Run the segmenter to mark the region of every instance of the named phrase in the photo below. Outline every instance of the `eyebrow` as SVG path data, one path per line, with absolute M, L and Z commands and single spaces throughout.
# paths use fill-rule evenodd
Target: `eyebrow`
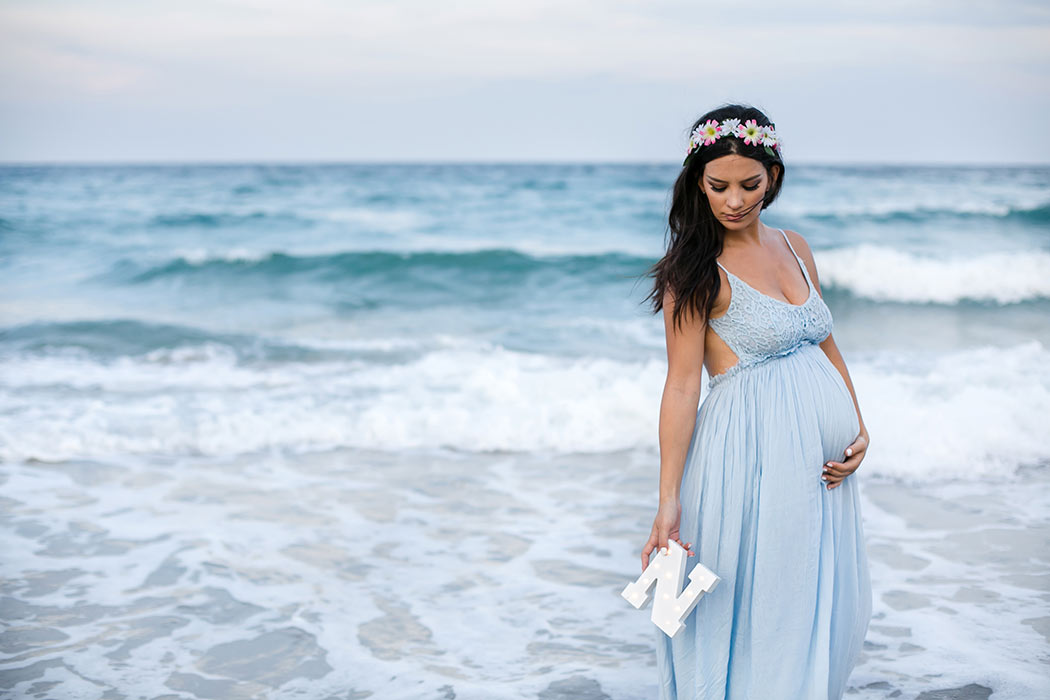
M 727 184 L 727 182 L 723 180 L 709 176 L 707 176 L 710 181 L 721 184 Z M 751 180 L 759 179 L 761 176 L 761 174 L 757 174 L 744 179 L 740 182 L 747 182 Z

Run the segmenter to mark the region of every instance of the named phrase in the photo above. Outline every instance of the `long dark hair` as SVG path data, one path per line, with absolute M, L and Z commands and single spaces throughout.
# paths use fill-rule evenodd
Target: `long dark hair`
M 725 229 L 712 211 L 706 196 L 699 188 L 698 184 L 707 163 L 724 155 L 735 154 L 761 161 L 772 181 L 772 165 L 779 165 L 780 173 L 763 199 L 761 209 L 765 209 L 774 202 L 780 191 L 784 177 L 783 162 L 776 148 L 771 156 L 761 144 L 750 145 L 735 137 L 722 137 L 710 145 L 703 146 L 689 157 L 675 181 L 668 221 L 669 231 L 665 255 L 647 271 L 646 276 L 654 278 L 653 288 L 644 301 L 651 301 L 652 314 L 663 310 L 663 297 L 669 290 L 675 300 L 672 321 L 675 327 L 680 326 L 683 315 L 691 311 L 706 320 L 720 290 L 720 279 L 715 260 L 722 253 Z M 759 126 L 775 126 L 763 112 L 750 105 L 726 104 L 706 113 L 694 122 L 688 134 L 709 120 L 740 119 L 741 124 L 753 118 Z

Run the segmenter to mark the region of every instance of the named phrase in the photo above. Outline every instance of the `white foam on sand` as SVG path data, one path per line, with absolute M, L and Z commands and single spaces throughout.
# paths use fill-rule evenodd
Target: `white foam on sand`
M 639 553 L 653 519 L 658 459 L 645 449 L 596 455 L 341 451 L 286 459 L 266 454 L 234 460 L 131 461 L 4 465 L 3 578 L 8 624 L 17 625 L 25 654 L 2 663 L 19 696 L 40 679 L 39 658 L 62 660 L 46 670 L 56 700 L 109 688 L 148 698 L 218 682 L 224 696 L 255 697 L 486 697 L 648 698 L 655 697 L 654 625 L 618 596 L 624 585 L 640 573 Z M 1050 485 L 1045 471 L 1025 473 L 1023 494 L 1007 483 L 916 488 L 873 477 L 863 481 L 864 515 L 873 576 L 875 618 L 848 696 L 868 700 L 979 684 L 994 690 L 995 700 L 1026 700 L 1046 692 L 1046 603 L 1050 570 L 1046 542 Z
M 956 687 L 972 682 L 994 689 L 994 698 L 1046 697 L 1050 692 L 1050 618 L 1045 601 L 1050 590 L 1050 520 L 1050 481 L 1045 467 L 1025 472 L 1018 483 L 954 481 L 907 486 L 877 478 L 863 481 L 865 531 L 875 592 L 875 614 L 865 644 L 865 660 L 851 679 L 859 685 L 900 677 L 923 680 L 914 690 Z

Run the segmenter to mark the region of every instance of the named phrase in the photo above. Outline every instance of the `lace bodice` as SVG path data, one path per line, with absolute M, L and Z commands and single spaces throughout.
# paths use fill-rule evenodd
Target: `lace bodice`
M 793 352 L 806 343 L 820 344 L 832 331 L 833 323 L 831 312 L 817 291 L 802 260 L 795 252 L 785 232 L 780 229 L 791 251 L 801 268 L 809 289 L 809 295 L 803 304 L 797 305 L 776 299 L 755 289 L 717 263 L 725 271 L 730 284 L 731 296 L 729 307 L 723 316 L 709 319 L 708 324 L 726 343 L 740 361 L 727 371 L 711 377 L 709 386 L 713 386 L 745 368 Z

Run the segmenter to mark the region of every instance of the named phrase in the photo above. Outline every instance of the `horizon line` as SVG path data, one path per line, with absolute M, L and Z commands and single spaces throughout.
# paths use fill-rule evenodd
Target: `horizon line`
M 475 166 L 479 165 L 504 166 L 640 165 L 681 167 L 679 162 L 648 159 L 599 160 L 569 159 L 565 160 L 481 159 L 297 159 L 189 159 L 185 160 L 165 159 L 121 160 L 0 160 L 0 167 L 127 167 L 188 166 L 209 167 L 270 165 L 293 166 L 340 166 L 349 165 L 400 166 L 416 165 L 433 166 Z M 1050 167 L 1050 162 L 997 161 L 835 161 L 808 160 L 794 161 L 788 164 L 805 167 L 982 167 Z

